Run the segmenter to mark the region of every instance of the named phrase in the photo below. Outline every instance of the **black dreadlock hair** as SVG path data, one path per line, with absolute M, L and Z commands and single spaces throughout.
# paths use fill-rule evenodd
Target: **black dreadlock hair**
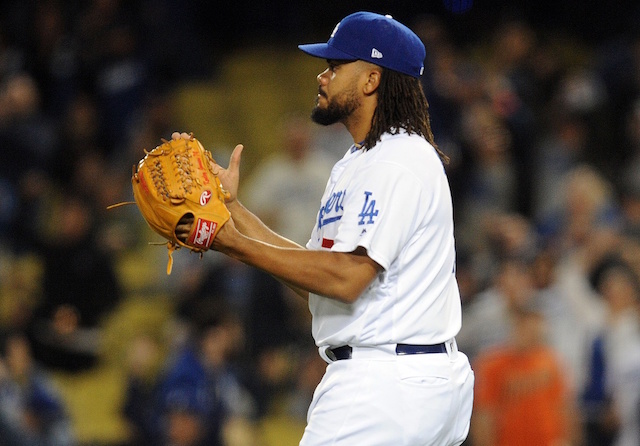
M 448 164 L 449 158 L 439 149 L 435 143 L 431 128 L 428 110 L 429 106 L 419 79 L 393 70 L 383 70 L 381 75 L 380 84 L 378 88 L 378 104 L 373 116 L 371 129 L 365 138 L 363 146 L 366 150 L 372 148 L 380 139 L 382 134 L 386 132 L 397 134 L 401 129 L 405 129 L 409 134 L 417 134 L 425 138 L 436 150 L 443 164 Z

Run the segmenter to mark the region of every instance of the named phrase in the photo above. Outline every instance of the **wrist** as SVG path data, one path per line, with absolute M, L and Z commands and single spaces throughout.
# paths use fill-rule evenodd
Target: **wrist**
M 233 213 L 233 209 L 238 209 L 242 207 L 244 207 L 243 206 L 238 199 L 239 198 L 234 198 L 233 200 L 226 202 L 225 203 L 226 206 L 228 210 L 232 213 Z

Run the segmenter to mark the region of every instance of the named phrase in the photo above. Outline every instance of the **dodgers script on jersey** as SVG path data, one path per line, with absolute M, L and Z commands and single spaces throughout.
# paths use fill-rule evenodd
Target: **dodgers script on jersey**
M 452 218 L 452 201 L 443 165 L 433 147 L 423 138 L 403 132 L 396 135 L 385 134 L 378 143 L 368 151 L 353 148 L 334 166 L 324 194 L 311 238 L 307 245 L 309 249 L 323 249 L 341 252 L 352 252 L 359 246 L 365 247 L 368 255 L 385 269 L 352 305 L 310 294 L 309 307 L 313 317 L 312 332 L 317 346 L 370 346 L 399 343 L 434 344 L 453 338 L 461 327 L 461 305 L 455 274 L 455 248 Z

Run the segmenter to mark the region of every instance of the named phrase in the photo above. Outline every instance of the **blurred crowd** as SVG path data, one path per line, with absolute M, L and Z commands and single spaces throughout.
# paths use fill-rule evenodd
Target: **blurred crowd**
M 476 374 L 476 401 L 468 445 L 532 445 L 637 446 L 640 442 L 640 33 L 630 32 L 595 44 L 533 27 L 516 18 L 497 22 L 487 39 L 461 45 L 441 17 L 419 15 L 410 23 L 427 47 L 424 81 L 436 143 L 452 159 L 447 168 L 453 193 L 458 257 L 457 272 L 463 303 L 463 327 L 457 343 L 470 357 Z M 174 88 L 195 79 L 215 82 L 215 59 L 204 57 L 206 44 L 187 25 L 164 30 L 181 5 L 164 2 L 97 0 L 89 2 L 9 2 L 0 18 L 0 408 L 0 445 L 80 445 L 67 405 L 50 373 L 76 374 L 100 366 L 104 323 L 130 296 L 118 261 L 147 243 L 148 229 L 133 206 L 107 211 L 107 205 L 131 199 L 129 176 L 142 151 L 177 129 L 170 100 Z M 276 410 L 304 423 L 308 403 L 324 368 L 310 337 L 307 305 L 263 273 L 209 252 L 204 259 L 182 258 L 169 280 L 156 283 L 153 292 L 171 293 L 171 319 L 163 339 L 141 333 L 127 347 L 125 392 L 120 413 L 128 426 L 123 445 L 260 445 L 254 426 Z M 340 128 L 317 129 L 305 116 L 285 116 L 278 130 L 282 149 L 263 160 L 246 180 L 240 198 L 275 230 L 304 245 L 331 165 L 352 143 Z M 185 61 L 179 70 L 175 58 Z

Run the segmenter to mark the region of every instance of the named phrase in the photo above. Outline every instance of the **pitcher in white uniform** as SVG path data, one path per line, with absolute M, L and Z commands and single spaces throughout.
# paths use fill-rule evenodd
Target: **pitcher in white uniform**
M 362 11 L 345 17 L 335 28 L 327 43 L 299 45 L 300 50 L 327 61 L 329 67 L 317 76 L 319 87 L 312 120 L 325 126 L 341 121 L 355 141 L 331 172 L 310 239 L 304 248 L 274 233 L 237 200 L 241 145 L 236 146 L 227 169 L 216 164 L 222 183 L 232 194 L 227 204 L 232 216 L 214 241 L 212 248 L 270 273 L 309 300 L 314 340 L 328 367 L 308 410 L 308 422 L 300 444 L 306 446 L 413 446 L 461 444 L 467 436 L 472 408 L 474 376 L 466 356 L 457 350 L 455 337 L 461 326 L 461 304 L 455 273 L 455 251 L 452 202 L 444 165 L 449 159 L 436 147 L 430 128 L 427 103 L 420 82 L 426 50 L 420 40 L 410 29 L 390 17 Z M 190 222 L 186 221 L 178 230 L 188 231 Z

